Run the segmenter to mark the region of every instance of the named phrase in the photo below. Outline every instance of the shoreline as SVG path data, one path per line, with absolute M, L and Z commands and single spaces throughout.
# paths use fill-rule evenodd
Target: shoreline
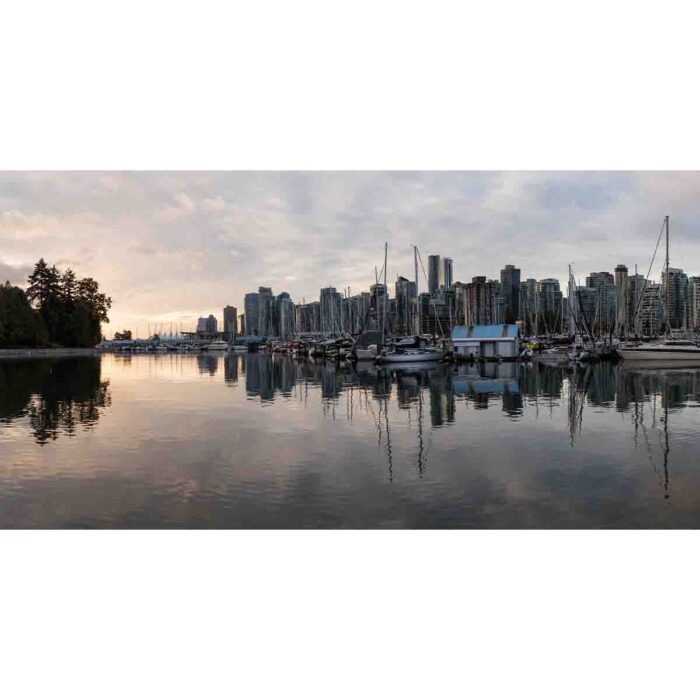
M 87 356 L 99 353 L 95 348 L 39 348 L 17 349 L 6 349 L 0 348 L 0 359 L 12 359 L 50 357 Z

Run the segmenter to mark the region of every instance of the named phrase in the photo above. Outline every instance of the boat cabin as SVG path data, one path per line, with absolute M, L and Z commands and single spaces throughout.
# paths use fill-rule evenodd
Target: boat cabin
M 515 360 L 519 355 L 521 348 L 519 329 L 516 324 L 495 324 L 492 325 L 455 326 L 452 333 L 452 340 L 455 358 L 459 360 Z

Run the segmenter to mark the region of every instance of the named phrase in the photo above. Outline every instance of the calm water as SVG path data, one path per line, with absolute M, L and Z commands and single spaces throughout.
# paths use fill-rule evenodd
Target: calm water
M 232 528 L 441 527 L 491 528 L 694 527 L 700 526 L 700 369 L 640 370 L 604 365 L 574 370 L 502 365 L 418 368 L 396 371 L 345 368 L 260 354 L 248 356 L 110 356 L 43 360 L 0 361 L 0 527 L 191 527 Z

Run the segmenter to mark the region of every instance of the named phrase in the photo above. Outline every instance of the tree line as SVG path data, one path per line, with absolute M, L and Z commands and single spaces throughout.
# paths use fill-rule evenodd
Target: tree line
M 90 277 L 79 279 L 70 268 L 62 273 L 54 265 L 50 266 L 41 257 L 29 276 L 26 291 L 7 282 L 0 286 L 0 347 L 45 347 L 50 346 L 73 347 L 92 347 L 102 339 L 101 323 L 109 322 L 108 313 L 112 302 L 111 298 L 100 292 L 98 282 Z

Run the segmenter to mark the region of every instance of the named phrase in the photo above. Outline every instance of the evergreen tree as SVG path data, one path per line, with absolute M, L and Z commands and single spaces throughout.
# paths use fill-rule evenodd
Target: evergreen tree
M 13 286 L 8 282 L 0 286 L 0 347 L 38 347 L 48 343 L 48 334 L 41 317 L 31 306 L 23 290 Z
M 99 291 L 99 284 L 92 278 L 78 279 L 70 268 L 61 275 L 54 265 L 50 267 L 42 257 L 36 264 L 28 280 L 26 295 L 20 291 L 25 304 L 35 319 L 35 338 L 41 338 L 42 344 L 47 342 L 74 347 L 90 347 L 102 340 L 101 323 L 109 321 L 107 314 L 111 304 L 111 299 Z M 6 324 L 27 323 L 26 309 L 22 310 L 20 302 L 6 292 L 5 297 L 13 299 L 11 310 L 3 312 L 3 329 L 0 338 L 0 345 L 10 345 Z M 27 338 L 32 335 L 24 328 L 22 337 Z M 12 335 L 14 345 L 19 334 L 13 330 Z M 28 302 L 34 306 L 35 312 Z

